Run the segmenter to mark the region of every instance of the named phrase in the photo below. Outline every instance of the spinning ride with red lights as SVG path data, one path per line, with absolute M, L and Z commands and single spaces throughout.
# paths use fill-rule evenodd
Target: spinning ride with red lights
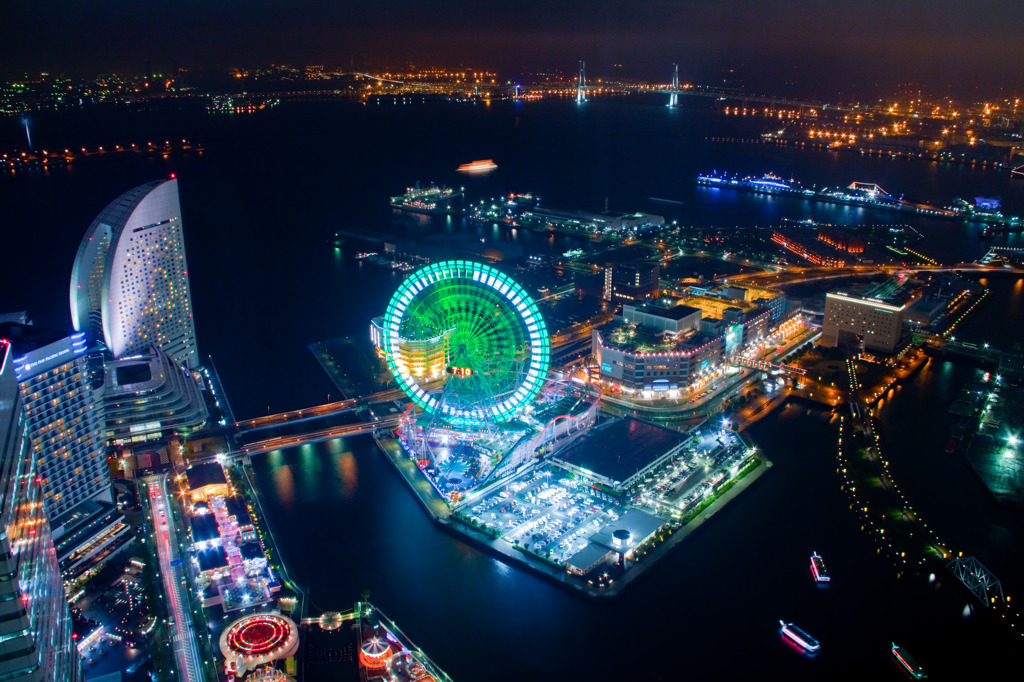
M 294 621 L 287 617 L 276 614 L 254 614 L 237 620 L 224 630 L 219 641 L 221 651 L 227 664 L 235 663 L 236 669 L 240 672 L 280 659 L 294 655 L 298 648 L 298 630 Z

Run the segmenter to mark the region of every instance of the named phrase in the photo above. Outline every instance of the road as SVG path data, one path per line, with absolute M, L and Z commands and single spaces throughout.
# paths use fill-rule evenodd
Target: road
M 247 419 L 239 421 L 235 425 L 239 432 L 252 431 L 290 423 L 299 422 L 332 415 L 377 403 L 382 403 L 405 398 L 406 394 L 401 389 L 395 388 L 363 396 L 357 399 L 342 400 L 295 410 Z M 424 389 L 429 391 L 441 386 L 441 381 L 433 381 L 424 385 Z
M 963 263 L 958 265 L 918 265 L 907 267 L 888 265 L 868 266 L 862 265 L 837 268 L 815 267 L 797 267 L 791 266 L 782 271 L 775 270 L 736 274 L 719 278 L 728 280 L 730 284 L 739 284 L 745 282 L 758 286 L 776 286 L 812 281 L 881 274 L 893 275 L 902 272 L 916 273 L 921 272 L 944 272 L 1003 273 L 1022 274 L 1024 270 L 1017 268 L 999 268 L 992 266 L 982 266 L 972 263 Z
M 167 489 L 167 476 L 165 474 L 148 483 L 157 553 L 167 601 L 171 614 L 171 637 L 176 666 L 181 678 L 187 682 L 203 682 L 202 665 L 197 635 L 190 612 L 190 604 L 185 582 L 185 571 L 178 550 L 177 537 Z
M 245 445 L 241 451 L 228 453 L 228 456 L 242 454 L 252 455 L 273 450 L 336 438 L 372 432 L 378 429 L 387 428 L 393 428 L 399 425 L 401 415 L 394 415 L 373 422 L 348 424 L 336 426 L 307 433 L 275 437 L 259 441 Z

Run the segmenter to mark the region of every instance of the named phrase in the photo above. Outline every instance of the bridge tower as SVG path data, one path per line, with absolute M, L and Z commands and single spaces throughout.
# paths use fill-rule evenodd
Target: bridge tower
M 585 76 L 585 62 L 580 60 L 580 65 L 576 98 L 576 102 L 581 104 L 587 101 L 586 85 Z
M 678 106 L 679 87 L 678 64 L 674 62 L 673 67 L 673 75 L 668 106 L 670 107 L 674 107 Z

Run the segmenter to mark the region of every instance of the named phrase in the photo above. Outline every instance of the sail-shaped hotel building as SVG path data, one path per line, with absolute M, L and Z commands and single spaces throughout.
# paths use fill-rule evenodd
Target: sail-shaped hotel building
M 102 341 L 115 360 L 137 355 L 154 346 L 167 354 L 175 364 L 191 369 L 199 367 L 182 226 L 177 180 L 172 178 L 142 185 L 123 194 L 108 205 L 91 224 L 79 248 L 73 267 L 70 291 L 71 314 L 74 330 L 86 332 L 92 342 Z

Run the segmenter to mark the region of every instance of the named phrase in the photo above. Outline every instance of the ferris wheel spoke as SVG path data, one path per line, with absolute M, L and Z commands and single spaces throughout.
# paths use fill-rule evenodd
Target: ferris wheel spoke
M 548 366 L 550 351 L 542 318 L 534 303 L 520 286 L 490 266 L 462 261 L 449 261 L 422 267 L 403 282 L 390 301 L 383 326 L 383 349 L 398 383 L 423 410 L 442 413 L 455 424 L 470 424 L 485 419 L 500 421 L 511 417 L 537 394 Z M 428 380 L 445 376 L 446 386 L 441 393 L 428 394 L 424 388 Z

